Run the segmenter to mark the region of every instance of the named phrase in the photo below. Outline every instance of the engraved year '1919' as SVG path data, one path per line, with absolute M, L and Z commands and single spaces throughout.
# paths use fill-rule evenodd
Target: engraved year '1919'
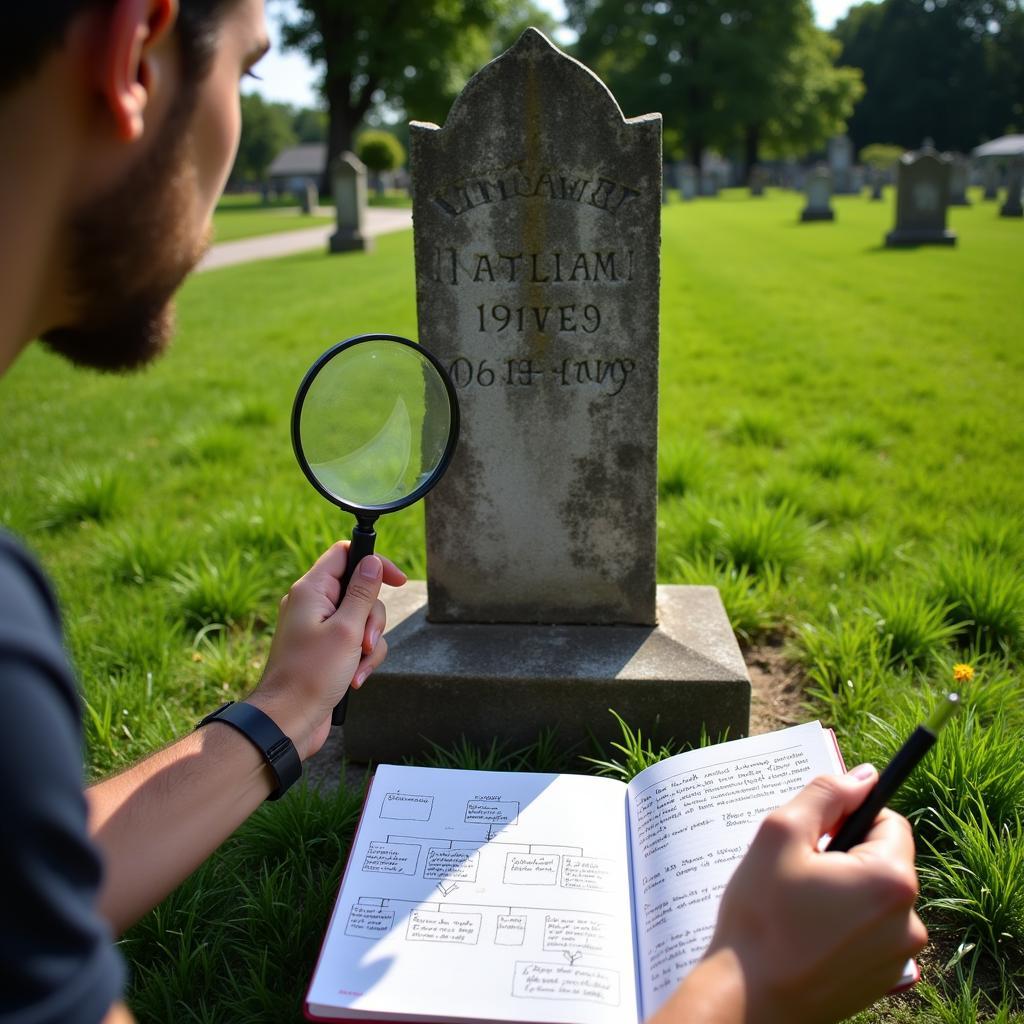
M 488 306 L 481 304 L 476 307 L 479 319 L 479 332 L 494 330 L 498 332 L 509 330 L 519 333 L 534 331 L 544 334 L 583 332 L 589 334 L 595 333 L 601 326 L 601 314 L 597 305 L 589 304 L 579 307 L 574 304 L 556 306 L 525 306 L 513 307 L 503 304 Z

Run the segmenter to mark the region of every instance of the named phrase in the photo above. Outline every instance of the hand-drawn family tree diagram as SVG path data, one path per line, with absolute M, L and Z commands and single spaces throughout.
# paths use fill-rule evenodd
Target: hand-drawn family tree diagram
M 503 776 L 501 792 L 469 791 L 438 770 L 434 789 L 414 792 L 388 787 L 367 805 L 346 874 L 343 935 L 349 940 L 362 940 L 364 958 L 383 943 L 438 944 L 451 970 L 453 947 L 476 960 L 485 955 L 490 982 L 515 998 L 573 999 L 619 1007 L 625 986 L 632 993 L 632 978 L 622 979 L 622 954 L 631 955 L 627 860 L 623 856 L 624 815 L 618 815 L 619 837 L 609 842 L 607 822 L 598 821 L 597 809 L 584 800 L 578 817 L 553 816 L 545 807 L 557 777 Z M 503 969 L 493 970 L 496 958 Z

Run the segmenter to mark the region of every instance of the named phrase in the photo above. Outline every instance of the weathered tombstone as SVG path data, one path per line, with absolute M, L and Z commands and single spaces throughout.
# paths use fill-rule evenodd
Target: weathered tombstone
M 984 200 L 994 200 L 998 198 L 998 167 L 994 159 L 987 159 L 983 161 L 983 184 L 984 188 L 983 197 Z
M 877 168 L 872 168 L 870 172 L 871 196 L 871 200 L 876 201 L 883 199 L 884 180 L 885 181 L 883 172 Z
M 1024 157 L 1017 156 L 1010 159 L 1007 176 L 1007 190 L 1005 202 L 1000 209 L 1000 217 L 1024 217 L 1024 207 L 1022 207 L 1022 190 L 1024 190 Z
M 860 196 L 864 189 L 866 181 L 866 172 L 864 167 L 860 165 L 855 165 L 851 170 L 851 192 Z
M 352 152 L 344 152 L 334 159 L 330 169 L 337 221 L 336 231 L 330 237 L 329 246 L 332 253 L 360 250 L 369 251 L 372 247 L 372 239 L 363 234 L 363 224 L 367 202 L 367 171 L 361 161 Z
M 852 192 L 851 171 L 853 163 L 853 147 L 850 139 L 846 134 L 830 138 L 828 144 L 828 163 L 832 178 L 832 189 L 835 194 L 848 194 Z
M 801 222 L 824 221 L 831 221 L 835 220 L 835 214 L 831 206 L 832 184 L 830 170 L 823 166 L 818 166 L 807 176 L 806 193 L 807 204 L 801 213 Z
M 319 194 L 315 183 L 307 179 L 305 182 L 300 194 L 300 200 L 302 213 L 308 215 L 314 213 L 319 203 Z
M 955 245 L 957 235 L 946 227 L 946 217 L 949 200 L 952 160 L 930 149 L 903 154 L 897 166 L 896 189 L 896 226 L 885 236 L 886 247 L 913 246 L 927 244 Z
M 749 181 L 749 188 L 751 197 L 764 197 L 764 192 L 766 175 L 764 169 L 758 165 L 754 165 L 750 170 Z
M 744 734 L 748 728 L 749 681 L 715 588 L 656 586 L 658 318 L 662 160 L 660 115 L 626 118 L 601 80 L 529 28 L 512 48 L 472 77 L 441 127 L 413 122 L 410 131 L 419 340 L 448 367 L 461 402 L 460 443 L 448 473 L 426 501 L 427 583 L 409 583 L 389 599 L 389 658 L 350 706 L 344 746 L 351 759 L 387 760 L 423 751 L 427 740 L 529 743 L 548 727 L 574 743 L 592 730 L 604 743 L 616 737 L 609 707 L 646 733 L 695 739 L 703 720 L 711 733 Z
M 700 176 L 700 195 L 703 197 L 718 197 L 719 193 L 718 176 L 716 172 L 711 170 L 704 170 Z
M 679 166 L 679 171 L 678 176 L 680 193 L 683 200 L 690 201 L 696 197 L 697 193 L 697 170 L 692 164 L 684 163 Z
M 955 153 L 950 155 L 952 160 L 950 186 L 950 206 L 971 206 L 967 193 L 969 177 L 969 162 L 965 156 Z

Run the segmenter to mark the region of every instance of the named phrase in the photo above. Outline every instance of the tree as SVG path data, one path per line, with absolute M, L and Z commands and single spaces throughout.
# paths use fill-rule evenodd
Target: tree
M 293 112 L 287 104 L 267 103 L 258 93 L 241 96 L 242 127 L 238 152 L 231 176 L 233 183 L 262 181 L 270 164 L 280 151 L 295 143 L 296 137 L 292 125 Z
M 745 139 L 748 164 L 756 161 L 756 149 L 752 148 L 751 129 L 757 130 L 756 139 L 775 157 L 799 156 L 821 148 L 830 137 L 843 132 L 857 101 L 865 93 L 860 69 L 836 65 L 841 47 L 826 33 L 807 21 L 800 26 L 796 42 L 787 52 L 785 58 L 767 77 L 770 84 L 766 100 L 760 107 L 760 118 L 749 120 Z
M 328 118 L 325 110 L 304 108 L 296 111 L 292 121 L 293 130 L 300 143 L 314 143 L 325 142 L 327 138 Z
M 384 188 L 383 173 L 402 167 L 406 158 L 406 152 L 400 141 L 391 133 L 378 130 L 367 130 L 360 135 L 357 143 L 356 154 L 372 174 L 378 194 L 383 194 Z
M 1017 0 L 886 0 L 854 6 L 833 30 L 842 47 L 841 60 L 863 69 L 867 91 L 851 118 L 850 133 L 858 147 L 879 139 L 916 149 L 926 135 L 933 138 L 938 149 L 968 150 L 984 140 L 1024 126 L 1024 6 Z
M 839 128 L 858 94 L 858 73 L 832 66 L 837 48 L 815 29 L 808 0 L 662 0 L 654 4 L 616 0 L 567 0 L 570 24 L 579 32 L 576 54 L 607 82 L 625 109 L 631 113 L 661 110 L 668 130 L 677 131 L 692 162 L 699 167 L 707 147 L 729 150 L 742 145 L 748 168 L 757 161 L 763 142 L 778 152 L 815 147 Z
M 495 41 L 515 26 L 523 5 L 513 0 L 373 0 L 295 0 L 296 17 L 281 26 L 284 45 L 302 50 L 314 64 L 324 67 L 323 89 L 329 112 L 327 161 L 352 148 L 357 130 L 371 109 L 385 105 L 416 119 L 442 122 L 453 100 L 471 74 L 493 57 Z

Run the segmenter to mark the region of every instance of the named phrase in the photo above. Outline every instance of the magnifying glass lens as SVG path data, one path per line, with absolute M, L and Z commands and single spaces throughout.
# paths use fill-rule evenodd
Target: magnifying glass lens
M 305 393 L 298 424 L 301 445 L 310 470 L 321 486 L 342 503 L 372 508 L 390 505 L 416 492 L 439 468 L 451 438 L 453 409 L 443 379 L 425 355 L 410 345 L 381 340 L 362 342 L 340 352 L 322 366 Z

